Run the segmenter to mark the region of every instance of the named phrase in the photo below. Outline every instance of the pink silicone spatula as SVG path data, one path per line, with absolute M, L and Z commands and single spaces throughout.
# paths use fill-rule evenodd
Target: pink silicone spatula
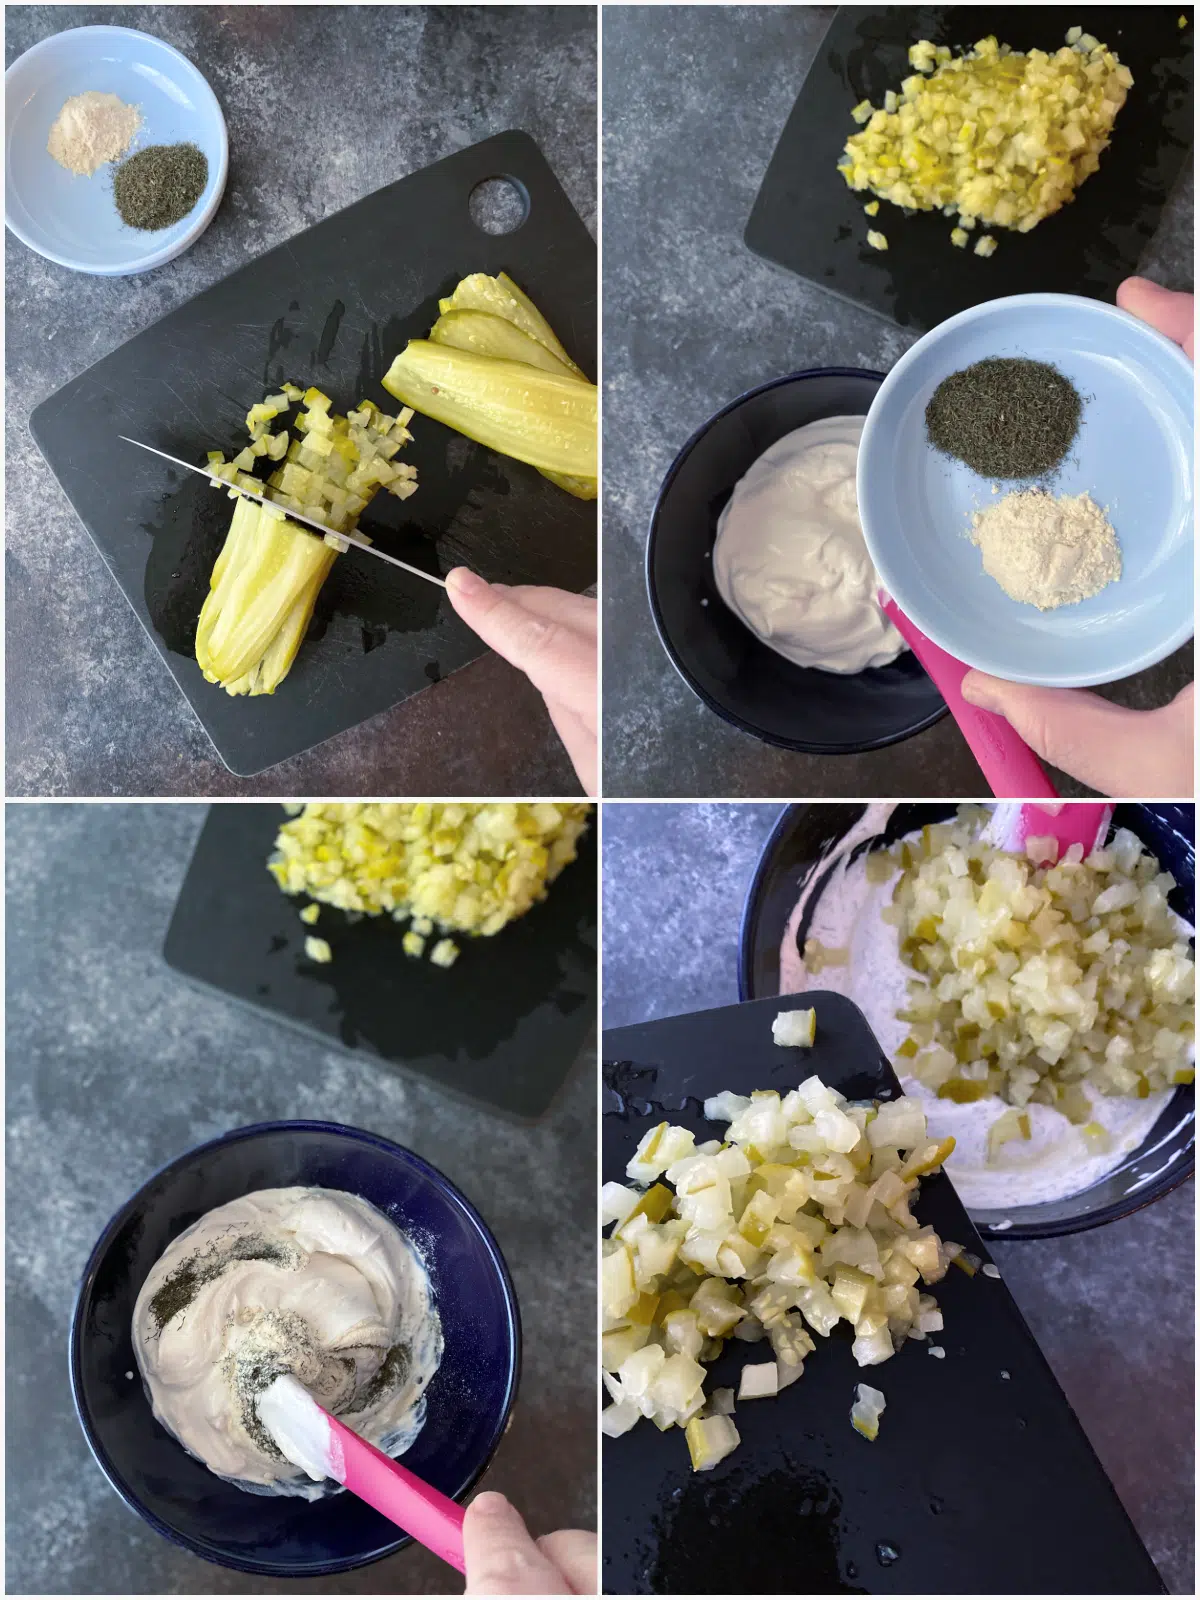
M 355 1494 L 460 1572 L 465 1571 L 462 1531 L 464 1508 L 361 1438 L 318 1404 L 296 1378 L 283 1374 L 258 1396 L 258 1416 L 286 1457 L 318 1482 L 330 1477 Z
M 1059 802 L 1043 804 L 1016 804 L 1005 802 L 996 805 L 985 833 L 989 841 L 1007 851 L 1024 852 L 1028 839 L 1054 838 L 1057 842 L 1057 859 L 1061 859 L 1071 845 L 1082 845 L 1085 856 L 1104 844 L 1114 809 L 1110 804 L 1095 802 Z
M 1000 798 L 1025 799 L 1056 799 L 1056 793 L 1037 757 L 1004 717 L 971 705 L 962 696 L 961 685 L 969 667 L 934 643 L 910 620 L 883 589 L 878 595 L 880 606 L 907 643 L 944 698 L 953 717 L 973 753 L 994 795 Z

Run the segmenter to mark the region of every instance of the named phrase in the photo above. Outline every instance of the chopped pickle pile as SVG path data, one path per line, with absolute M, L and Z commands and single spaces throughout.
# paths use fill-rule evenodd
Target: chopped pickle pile
M 208 460 L 214 477 L 265 495 L 280 506 L 309 517 L 336 532 L 354 532 L 359 517 L 380 487 L 403 500 L 416 491 L 417 468 L 393 461 L 396 455 L 413 438 L 407 427 L 413 413 L 408 409 L 393 419 L 367 401 L 344 417 L 331 413 L 332 400 L 314 387 L 305 392 L 288 383 L 279 394 L 269 396 L 246 414 L 251 443 L 228 463 L 221 452 L 209 452 Z M 271 433 L 270 424 L 300 400 L 304 406 L 294 423 L 300 438 L 290 440 L 286 432 Z M 264 484 L 248 470 L 262 457 L 282 463 Z
M 407 428 L 411 410 L 392 419 L 367 401 L 345 417 L 332 415 L 329 396 L 286 383 L 281 391 L 251 408 L 246 419 L 251 441 L 230 463 L 216 450 L 207 457 L 215 481 L 229 483 L 236 506 L 230 530 L 212 574 L 197 629 L 196 658 L 206 678 L 233 695 L 272 694 L 289 671 L 306 631 L 319 593 L 337 554 L 349 547 L 334 535 L 356 531 L 358 519 L 380 487 L 402 500 L 416 491 L 416 469 L 392 459 L 412 437 Z M 299 439 L 270 429 L 273 422 L 301 400 L 304 407 L 294 423 Z M 334 530 L 325 539 L 286 517 L 288 509 L 309 517 Z M 281 463 L 265 483 L 249 470 L 262 458 Z M 238 486 L 268 497 L 274 503 L 264 506 L 237 494 Z
M 280 827 L 268 868 L 285 894 L 305 894 L 311 903 L 299 915 L 311 925 L 313 904 L 325 903 L 354 914 L 385 915 L 411 924 L 401 943 L 408 954 L 419 958 L 433 932 L 491 936 L 546 897 L 549 885 L 577 855 L 577 842 L 588 823 L 588 804 L 310 803 L 286 808 L 294 815 Z M 442 938 L 428 956 L 435 965 L 450 967 L 459 953 L 452 939 Z
M 913 1099 L 854 1105 L 812 1075 L 791 1092 L 724 1093 L 704 1103 L 706 1118 L 730 1123 L 725 1139 L 697 1143 L 692 1131 L 663 1122 L 646 1134 L 626 1168 L 630 1184 L 607 1183 L 602 1190 L 602 1220 L 614 1227 L 602 1246 L 603 1378 L 611 1400 L 601 1417 L 604 1434 L 618 1438 L 646 1416 L 661 1429 L 684 1426 L 694 1470 L 709 1470 L 739 1444 L 731 1390 L 704 1396 L 705 1364 L 717 1358 L 729 1338 L 769 1345 L 771 1358 L 743 1366 L 738 1400 L 774 1396 L 801 1376 L 806 1356 L 843 1320 L 854 1331 L 853 1354 L 860 1367 L 886 1362 L 905 1339 L 922 1339 L 943 1327 L 936 1301 L 917 1286 L 939 1282 L 959 1248 L 947 1245 L 911 1214 L 921 1176 L 939 1169 L 955 1141 L 929 1141 L 924 1111 Z M 863 1434 L 873 1439 L 882 1395 L 857 1412 Z
M 962 1103 L 997 1094 L 1011 1105 L 988 1133 L 991 1156 L 1008 1140 L 1029 1137 L 1028 1116 L 1021 1112 L 1032 1100 L 1056 1108 L 1077 1125 L 1096 1152 L 1107 1148 L 1107 1133 L 1094 1119 L 1090 1093 L 1146 1097 L 1153 1091 L 1194 1081 L 1194 955 L 1166 900 L 1175 882 L 1132 832 L 1119 829 L 1107 845 L 1084 858 L 1081 845 L 1072 845 L 1060 862 L 1052 839 L 1030 839 L 1022 856 L 981 842 L 981 814 L 967 808 L 954 823 L 925 827 L 919 846 L 903 842 L 868 866 L 868 874 L 902 870 L 884 917 L 897 928 L 901 958 L 912 970 L 908 1008 L 899 1015 L 911 1028 L 896 1065 L 944 1098 Z
M 495 277 L 475 273 L 462 281 L 451 296 L 438 302 L 441 314 L 427 340 L 411 340 L 382 381 L 385 388 L 405 404 L 492 449 L 530 464 L 571 495 L 584 499 L 597 498 L 597 394 L 533 304 L 505 273 Z
M 908 211 L 940 210 L 959 221 L 950 238 L 960 249 L 977 222 L 1027 232 L 1070 201 L 1085 179 L 1096 171 L 1133 79 L 1114 51 L 1077 27 L 1056 52 L 1017 51 L 989 36 L 960 56 L 924 40 L 911 47 L 908 58 L 916 71 L 877 108 L 864 100 L 851 113 L 863 129 L 848 139 L 839 168 L 851 189 L 870 192 Z M 997 244 L 990 234 L 975 247 L 976 255 L 991 255 Z

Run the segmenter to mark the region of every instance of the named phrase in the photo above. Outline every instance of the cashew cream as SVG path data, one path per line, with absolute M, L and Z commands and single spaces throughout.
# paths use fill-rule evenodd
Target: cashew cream
M 713 559 L 715 581 L 723 601 L 760 640 L 788 659 L 800 665 L 848 675 L 892 661 L 906 646 L 877 603 L 878 578 L 866 549 L 857 510 L 856 465 L 864 418 L 852 416 L 823 419 L 791 432 L 771 446 L 739 481 L 719 520 Z

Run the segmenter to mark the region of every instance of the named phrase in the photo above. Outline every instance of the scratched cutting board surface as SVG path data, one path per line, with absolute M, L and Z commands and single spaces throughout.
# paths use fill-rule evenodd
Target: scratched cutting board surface
M 1193 136 L 1192 7 L 1099 5 L 1089 12 L 1059 6 L 840 7 L 805 80 L 773 156 L 744 235 L 749 248 L 837 295 L 875 310 L 906 327 L 926 330 L 963 309 L 992 298 L 1030 292 L 1074 293 L 1111 301 L 1120 280 L 1133 273 L 1155 230 L 1163 206 L 1187 159 Z M 1134 85 L 1116 120 L 1111 144 L 1072 202 L 1024 235 L 997 227 L 998 251 L 987 260 L 953 246 L 948 237 L 955 222 L 937 212 L 908 215 L 884 200 L 874 220 L 862 213 L 870 194 L 851 191 L 836 168 L 847 138 L 858 130 L 849 112 L 864 97 L 876 106 L 911 73 L 907 49 L 921 38 L 962 51 L 989 34 L 1019 50 L 1060 48 L 1070 27 L 1083 25 L 1114 50 L 1133 73 Z M 881 230 L 889 241 L 884 253 L 866 242 L 868 228 Z
M 641 1421 L 622 1438 L 603 1440 L 605 1594 L 1160 1594 L 1164 1586 L 1004 1282 L 952 1269 L 933 1289 L 946 1325 L 930 1339 L 946 1352 L 936 1359 L 918 1342 L 908 1342 L 888 1361 L 864 1371 L 855 1364 L 846 1326 L 818 1342 L 800 1379 L 776 1398 L 739 1402 L 734 1413 L 742 1444 L 710 1472 L 692 1473 L 684 1435 Z M 604 1032 L 603 1179 L 626 1182 L 624 1167 L 644 1133 L 664 1118 L 709 1139 L 726 1127 L 703 1118 L 703 1100 L 724 1090 L 789 1089 L 813 1073 L 852 1099 L 895 1099 L 900 1087 L 860 1010 L 843 996 L 814 990 L 801 997 L 773 997 Z M 988 1256 L 945 1173 L 923 1179 L 914 1214 L 986 1261 Z M 800 999 L 816 1011 L 816 1043 L 805 1051 L 773 1045 L 770 1024 L 781 1009 L 798 1009 Z M 737 1387 L 741 1366 L 771 1357 L 765 1346 L 729 1340 L 705 1388 Z M 855 1433 L 848 1417 L 860 1381 L 882 1390 L 887 1403 L 873 1444 Z
M 233 510 L 226 495 L 117 439 L 122 433 L 201 466 L 211 448 L 234 454 L 246 442 L 245 413 L 286 379 L 325 390 L 340 413 L 367 397 L 394 414 L 398 407 L 379 381 L 408 338 L 426 336 L 438 313 L 437 301 L 470 272 L 507 273 L 530 295 L 589 378 L 596 374 L 596 246 L 532 138 L 512 130 L 467 148 L 370 195 L 233 273 L 122 346 L 42 403 L 30 417 L 33 436 L 110 569 L 229 769 L 250 777 L 381 712 L 484 654 L 482 642 L 456 618 L 442 589 L 360 553 L 341 556 L 323 589 L 312 624 L 288 677 L 273 696 L 231 697 L 204 680 L 193 656 L 196 623 Z M 435 574 L 464 563 L 494 582 L 550 584 L 578 592 L 596 579 L 596 505 L 572 498 L 528 467 L 479 446 L 419 415 L 402 459 L 418 467 L 420 489 L 404 503 L 380 492 L 359 524 L 380 548 Z M 482 230 L 470 216 L 469 197 L 479 182 L 506 177 L 528 198 L 526 217 L 516 230 L 497 237 Z M 487 738 L 486 729 L 463 729 L 462 739 Z
M 459 938 L 460 956 L 449 970 L 406 955 L 400 946 L 406 927 L 387 917 L 351 917 L 322 905 L 315 928 L 299 921 L 307 896 L 284 896 L 265 867 L 285 814 L 279 805 L 217 804 L 210 809 L 175 907 L 163 950 L 168 964 L 189 979 L 327 1043 L 336 1042 L 360 1057 L 412 1073 L 443 1089 L 527 1120 L 543 1115 L 568 1076 L 594 1023 L 596 980 L 596 847 L 594 822 L 579 840 L 578 856 L 551 885 L 546 899 L 490 938 Z M 327 939 L 334 956 L 319 964 L 305 956 L 305 938 L 312 933 Z

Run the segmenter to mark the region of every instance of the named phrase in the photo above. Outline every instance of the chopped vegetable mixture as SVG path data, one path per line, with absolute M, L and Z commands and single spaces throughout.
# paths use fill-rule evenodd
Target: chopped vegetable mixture
M 921 1175 L 938 1170 L 955 1141 L 930 1142 L 924 1113 L 913 1099 L 856 1105 L 812 1075 L 791 1092 L 724 1093 L 705 1102 L 705 1117 L 730 1123 L 725 1139 L 698 1143 L 690 1130 L 662 1122 L 644 1136 L 627 1167 L 628 1184 L 604 1184 L 601 1219 L 613 1228 L 602 1249 L 603 1378 L 612 1403 L 601 1415 L 604 1434 L 620 1437 L 645 1416 L 661 1428 L 684 1427 L 694 1470 L 709 1470 L 739 1445 L 732 1390 L 704 1394 L 705 1364 L 717 1358 L 729 1338 L 769 1345 L 773 1359 L 743 1366 L 737 1402 L 773 1396 L 802 1376 L 805 1359 L 842 1320 L 854 1330 L 853 1354 L 860 1367 L 886 1362 L 905 1339 L 923 1340 L 944 1325 L 935 1300 L 917 1286 L 937 1283 L 961 1247 L 947 1245 L 911 1214 Z M 863 1436 L 874 1439 L 884 1396 L 862 1385 L 852 1419 Z
M 549 886 L 577 853 L 577 841 L 587 826 L 589 804 L 311 803 L 286 807 L 294 815 L 280 829 L 268 868 L 285 894 L 304 894 L 312 903 L 299 915 L 309 923 L 319 902 L 356 914 L 381 915 L 412 922 L 401 943 L 407 954 L 420 958 L 433 931 L 491 936 L 546 897 Z M 449 937 L 437 940 L 428 959 L 446 969 L 459 957 L 459 946 Z M 305 947 L 325 943 L 309 937 Z
M 1093 1118 L 1090 1093 L 1147 1097 L 1153 1091 L 1193 1081 L 1195 967 L 1189 940 L 1167 903 L 1175 882 L 1133 833 L 1120 828 L 1107 845 L 1084 858 L 1082 846 L 1073 844 L 1060 862 L 1053 839 L 1029 839 L 1023 856 L 1000 850 L 980 838 L 983 815 L 966 807 L 954 823 L 925 827 L 920 844 L 901 843 L 869 871 L 902 869 L 884 918 L 897 928 L 901 958 L 912 970 L 908 1008 L 900 1014 L 912 1031 L 900 1048 L 900 1068 L 946 1099 L 964 1103 L 997 1094 L 1011 1105 L 989 1131 L 991 1156 L 1007 1141 L 1031 1136 L 1025 1108 L 1031 1100 L 1054 1107 L 1079 1126 L 1097 1152 L 1106 1149 L 1108 1134 Z
M 1058 51 L 1016 51 L 989 35 L 960 56 L 922 39 L 909 50 L 909 61 L 916 71 L 877 108 L 863 100 L 851 113 L 863 129 L 848 139 L 839 168 L 851 189 L 870 192 L 908 211 L 938 210 L 959 220 L 950 238 L 960 249 L 977 222 L 1027 232 L 1070 201 L 1087 176 L 1095 172 L 1134 79 L 1115 52 L 1079 28 L 1072 28 Z M 974 246 L 974 254 L 985 257 L 996 250 L 996 239 L 988 233 Z M 867 241 L 881 249 L 884 235 L 871 232 Z

